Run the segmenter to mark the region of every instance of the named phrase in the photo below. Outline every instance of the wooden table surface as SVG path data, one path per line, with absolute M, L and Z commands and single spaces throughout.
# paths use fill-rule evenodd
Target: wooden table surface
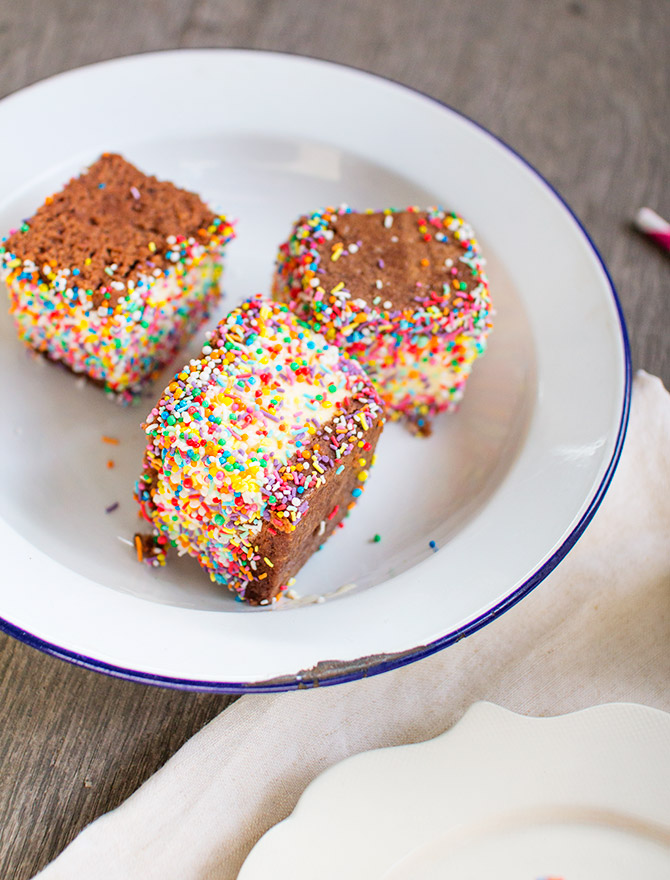
M 628 322 L 634 365 L 661 376 L 670 388 L 670 349 L 665 338 L 670 324 L 670 258 L 631 230 L 630 217 L 639 206 L 648 205 L 670 218 L 670 90 L 668 56 L 670 29 L 667 0 L 476 0 L 470 4 L 451 0 L 169 0 L 21 0 L 0 0 L 0 97 L 50 75 L 96 61 L 148 50 L 183 47 L 244 47 L 281 50 L 343 62 L 398 80 L 453 105 L 504 139 L 529 160 L 565 197 L 587 228 L 611 271 Z M 86 823 L 120 803 L 202 725 L 226 707 L 230 697 L 169 691 L 108 678 L 61 662 L 0 634 L 0 878 L 27 879 L 56 855 Z M 40 136 L 38 125 L 21 136 Z

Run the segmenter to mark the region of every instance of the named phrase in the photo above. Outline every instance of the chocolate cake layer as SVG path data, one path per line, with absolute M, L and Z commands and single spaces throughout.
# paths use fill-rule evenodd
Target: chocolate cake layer
M 200 359 L 191 361 L 174 379 L 144 425 L 149 441 L 136 494 L 144 517 L 180 551 L 195 556 L 213 580 L 224 584 L 252 604 L 266 604 L 287 588 L 292 577 L 346 515 L 363 492 L 384 418 L 381 402 L 361 368 L 296 319 L 286 306 L 257 296 L 231 312 L 216 328 Z
M 452 280 L 466 283 L 465 290 L 471 291 L 480 280 L 472 271 L 459 271 L 456 276 L 451 271 L 459 262 L 464 250 L 456 240 L 435 239 L 433 226 L 429 223 L 426 212 L 404 212 L 390 214 L 345 213 L 337 215 L 329 225 L 334 235 L 313 247 L 320 269 L 319 280 L 324 289 L 331 290 L 346 277 L 351 299 L 360 298 L 370 305 L 380 298 L 391 303 L 391 309 L 415 308 L 417 296 L 432 291 L 444 296 L 443 306 L 450 307 L 454 297 Z M 445 282 L 449 288 L 444 291 Z
M 361 473 L 367 474 L 367 470 L 373 463 L 376 445 L 383 426 L 383 422 L 379 421 L 365 433 L 363 448 L 357 445 L 339 460 L 330 459 L 332 465 L 326 468 L 322 483 L 312 489 L 303 497 L 309 506 L 297 530 L 288 533 L 279 531 L 265 523 L 259 535 L 255 551 L 259 558 L 256 579 L 250 582 L 245 591 L 245 599 L 252 604 L 259 604 L 264 600 L 277 594 L 283 586 L 289 583 L 313 554 L 322 546 L 353 508 L 355 497 L 352 493 L 365 488 L 359 477 Z M 257 577 L 265 572 L 268 576 L 267 583 Z M 342 466 L 344 470 L 337 475 L 337 468 Z M 268 558 L 272 563 L 271 568 L 267 563 Z

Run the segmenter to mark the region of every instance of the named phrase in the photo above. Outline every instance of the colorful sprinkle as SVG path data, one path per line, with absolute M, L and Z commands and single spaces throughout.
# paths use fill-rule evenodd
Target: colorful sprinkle
M 264 565 L 275 569 L 275 561 L 259 551 L 260 534 L 292 533 L 310 508 L 312 496 L 327 479 L 334 480 L 345 468 L 341 459 L 368 443 L 367 431 L 382 418 L 382 404 L 361 368 L 296 319 L 286 305 L 257 296 L 229 313 L 207 340 L 201 359 L 190 361 L 173 380 L 146 419 L 147 446 L 144 471 L 135 489 L 143 516 L 182 553 L 194 555 L 214 580 L 245 596 L 249 584 L 267 580 L 268 592 L 282 588 L 282 571 L 260 572 Z M 340 507 L 334 504 L 326 520 L 342 517 Z M 319 535 L 326 533 L 325 520 L 319 525 Z
M 491 327 L 491 304 L 484 262 L 473 230 L 460 215 L 434 207 L 421 211 L 412 207 L 404 211 L 385 209 L 380 231 L 379 212 L 358 214 L 346 206 L 318 211 L 296 223 L 289 240 L 279 248 L 272 295 L 289 304 L 296 314 L 359 362 L 374 382 L 392 419 L 404 418 L 416 433 L 429 434 L 431 419 L 440 412 L 453 410 L 461 400 L 474 360 L 484 352 Z M 388 249 L 401 239 L 418 253 L 418 280 L 408 274 L 408 291 L 402 290 L 396 275 L 383 275 L 389 262 L 376 256 L 386 237 L 383 229 L 390 230 Z M 365 231 L 374 236 L 374 256 L 363 246 Z M 350 255 L 333 266 L 329 254 L 346 253 Z M 393 297 L 406 301 L 409 293 L 411 304 L 396 308 Z M 355 239 L 356 249 L 352 255 L 350 238 Z M 386 296 L 376 294 L 383 289 Z
M 149 535 L 136 533 L 133 537 L 137 558 L 139 562 L 145 562 L 153 567 L 161 566 L 165 565 L 166 559 L 166 547 L 167 541 L 163 536 L 157 535 Z
M 200 325 L 220 296 L 220 279 L 225 246 L 234 236 L 233 228 L 224 217 L 213 215 L 210 225 L 194 234 L 189 229 L 177 229 L 164 240 L 156 237 L 138 249 L 137 258 L 121 266 L 111 260 L 104 266 L 100 255 L 87 256 L 75 265 L 58 265 L 55 259 L 34 258 L 34 247 L 24 243 L 24 235 L 37 235 L 41 222 L 54 217 L 70 186 L 77 192 L 83 187 L 100 201 L 98 210 L 104 214 L 106 200 L 113 189 L 112 179 L 95 184 L 104 168 L 121 168 L 120 175 L 127 174 L 130 167 L 137 180 L 150 180 L 119 157 L 105 155 L 80 177 L 69 182 L 62 192 L 48 198 L 35 216 L 3 241 L 0 247 L 0 280 L 5 280 L 9 289 L 11 311 L 21 339 L 31 347 L 68 366 L 75 373 L 87 375 L 126 402 L 133 400 Z M 122 191 L 134 218 L 150 206 L 148 197 L 138 202 L 139 188 L 134 185 Z M 139 231 L 132 219 L 124 219 L 135 234 Z M 96 193 L 106 187 L 105 196 Z M 156 187 L 172 185 L 155 182 Z

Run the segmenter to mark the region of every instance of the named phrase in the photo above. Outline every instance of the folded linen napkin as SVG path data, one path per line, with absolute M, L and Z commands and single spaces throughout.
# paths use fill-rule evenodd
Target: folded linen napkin
M 636 701 L 670 711 L 670 397 L 659 380 L 641 372 L 635 379 L 630 426 L 622 458 L 607 497 L 585 534 L 561 565 L 530 595 L 493 623 L 452 647 L 412 665 L 365 680 L 308 691 L 242 697 L 193 737 L 123 805 L 92 823 L 39 876 L 40 880 L 61 880 L 86 877 L 101 880 L 226 880 L 235 878 L 250 848 L 267 829 L 290 813 L 307 784 L 330 765 L 359 751 L 429 739 L 453 725 L 472 702 L 483 698 L 524 714 L 553 715 L 608 701 Z

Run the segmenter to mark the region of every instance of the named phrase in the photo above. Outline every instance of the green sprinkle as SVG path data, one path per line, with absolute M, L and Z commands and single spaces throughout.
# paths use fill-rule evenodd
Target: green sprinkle
M 373 538 L 373 542 L 375 543 L 379 543 L 381 541 L 381 537 L 379 534 L 375 534 Z

